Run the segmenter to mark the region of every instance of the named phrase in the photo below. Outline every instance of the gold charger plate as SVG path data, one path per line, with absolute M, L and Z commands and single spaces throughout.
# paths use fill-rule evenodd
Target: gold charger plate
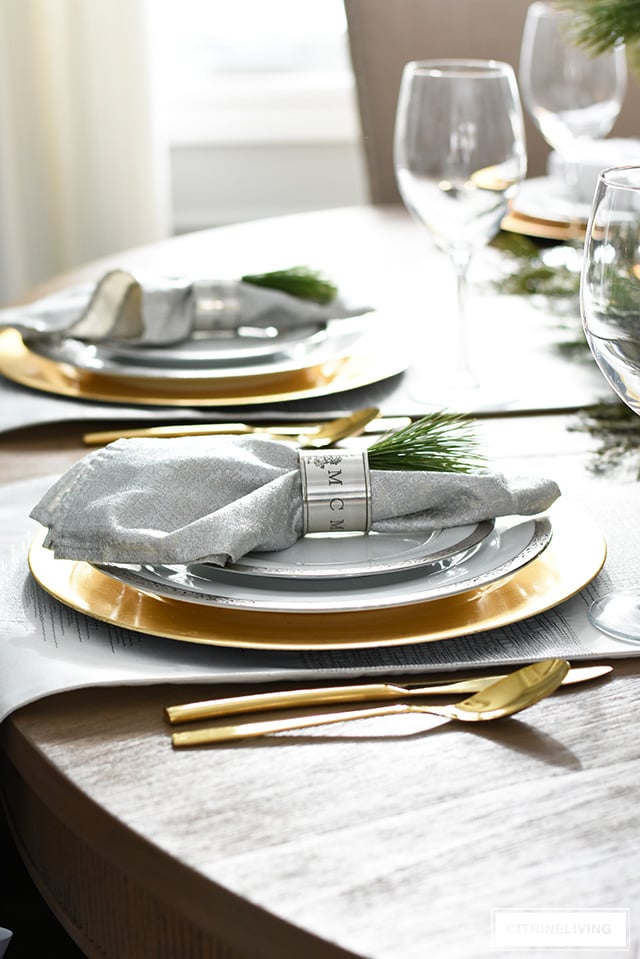
M 549 220 L 530 216 L 512 210 L 503 220 L 501 224 L 501 229 L 506 231 L 541 239 L 547 239 L 562 242 L 583 240 L 586 229 L 586 222 L 579 225 L 570 225 L 565 222 Z
M 34 539 L 29 554 L 29 565 L 34 578 L 51 596 L 80 613 L 116 626 L 171 639 L 219 646 L 279 650 L 321 650 L 378 647 L 435 641 L 480 632 L 507 625 L 548 610 L 574 595 L 597 575 L 606 558 L 606 545 L 601 532 L 587 515 L 570 504 L 558 501 L 549 512 L 553 525 L 553 539 L 545 551 L 521 571 L 492 586 L 448 598 L 407 606 L 355 612 L 306 614 L 302 613 L 257 612 L 213 607 L 166 598 L 125 585 L 84 562 L 55 559 L 51 551 L 42 546 L 44 531 Z
M 268 403 L 323 396 L 369 385 L 404 371 L 411 363 L 404 337 L 384 335 L 384 324 L 381 320 L 359 340 L 357 354 L 336 357 L 302 369 L 245 376 L 180 378 L 160 377 L 138 378 L 95 373 L 44 357 L 29 350 L 16 330 L 8 329 L 0 332 L 0 374 L 17 383 L 40 391 L 87 400 L 115 403 L 156 406 L 218 406 Z

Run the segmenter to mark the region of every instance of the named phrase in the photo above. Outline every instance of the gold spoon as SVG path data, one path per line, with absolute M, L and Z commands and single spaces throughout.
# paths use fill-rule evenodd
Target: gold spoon
M 262 736 L 278 732 L 319 725 L 394 714 L 414 712 L 432 714 L 451 720 L 466 722 L 488 721 L 505 717 L 525 709 L 551 693 L 561 684 L 569 669 L 569 663 L 561 659 L 548 659 L 519 669 L 457 704 L 438 706 L 425 706 L 412 703 L 398 703 L 343 712 L 318 713 L 308 716 L 297 716 L 177 732 L 172 735 L 173 747 L 194 746 Z
M 379 416 L 379 408 L 369 407 L 355 412 L 345 417 L 337 418 L 307 431 L 302 423 L 298 429 L 287 427 L 280 431 L 277 426 L 269 427 L 251 426 L 247 424 L 230 423 L 226 424 L 195 424 L 187 426 L 177 425 L 162 426 L 124 430 L 115 430 L 92 432 L 84 434 L 83 441 L 85 445 L 101 445 L 123 438 L 172 438 L 190 436 L 228 434 L 254 434 L 285 438 L 307 448 L 322 448 L 349 436 L 356 435 L 364 430 L 367 424 Z

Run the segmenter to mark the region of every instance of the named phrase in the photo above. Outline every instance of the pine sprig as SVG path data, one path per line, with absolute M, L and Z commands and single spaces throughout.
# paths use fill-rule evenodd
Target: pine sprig
M 567 299 L 577 299 L 579 291 L 580 275 L 566 266 L 558 264 L 550 265 L 545 261 L 545 249 L 525 236 L 501 232 L 494 239 L 491 245 L 502 253 L 506 261 L 510 265 L 507 273 L 491 281 L 491 287 L 499 293 L 514 295 L 536 295 L 548 298 Z
M 309 300 L 325 306 L 336 298 L 338 291 L 336 286 L 316 271 L 304 266 L 298 266 L 289 269 L 273 271 L 260 274 L 248 274 L 241 277 L 242 282 L 248 283 L 253 285 L 277 289 L 299 298 Z
M 576 44 L 596 55 L 609 51 L 619 42 L 624 42 L 631 62 L 636 71 L 640 65 L 640 0 L 556 0 L 557 7 L 574 15 L 574 20 L 570 29 L 570 36 Z
M 441 472 L 472 473 L 484 465 L 484 457 L 479 451 L 478 440 L 474 433 L 471 421 L 457 414 L 439 411 L 427 415 L 406 427 L 383 436 L 368 449 L 368 462 L 371 469 L 390 470 L 411 470 Z
M 579 275 L 562 266 L 554 267 L 547 265 L 541 257 L 521 262 L 514 272 L 494 282 L 494 286 L 500 293 L 515 295 L 537 295 L 550 298 L 577 297 L 579 292 Z

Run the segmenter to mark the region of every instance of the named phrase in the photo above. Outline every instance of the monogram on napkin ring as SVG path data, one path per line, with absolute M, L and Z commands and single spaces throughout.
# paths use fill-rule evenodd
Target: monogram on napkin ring
M 321 453 L 317 451 L 300 449 L 298 453 L 302 485 L 303 509 L 303 534 L 318 532 L 368 532 L 371 525 L 371 492 L 367 450 L 344 450 Z

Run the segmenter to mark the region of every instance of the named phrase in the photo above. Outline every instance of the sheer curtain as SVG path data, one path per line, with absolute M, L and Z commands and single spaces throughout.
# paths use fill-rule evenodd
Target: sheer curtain
M 2 0 L 0 7 L 0 303 L 6 303 L 56 273 L 107 254 L 166 237 L 170 220 L 168 152 L 160 140 L 154 114 L 146 0 Z

